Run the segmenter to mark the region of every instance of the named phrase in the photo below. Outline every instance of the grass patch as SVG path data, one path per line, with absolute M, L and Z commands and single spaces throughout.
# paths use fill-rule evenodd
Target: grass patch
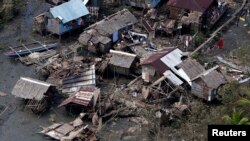
M 237 48 L 236 55 L 237 58 L 243 65 L 250 66 L 250 58 L 249 54 L 250 50 L 250 45 L 247 45 L 242 47 L 238 49 Z

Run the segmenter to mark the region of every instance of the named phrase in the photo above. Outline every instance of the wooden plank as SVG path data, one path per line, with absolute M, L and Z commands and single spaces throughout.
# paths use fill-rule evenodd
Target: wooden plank
M 172 91 L 169 93 L 168 92 L 168 96 L 161 99 L 157 99 L 150 102 L 151 103 L 158 103 L 163 101 L 171 97 L 172 95 L 173 94 L 179 90 L 178 86 L 177 88 Z
M 166 76 L 163 76 L 157 80 L 152 84 L 149 86 L 155 86 L 159 84 L 166 79 Z

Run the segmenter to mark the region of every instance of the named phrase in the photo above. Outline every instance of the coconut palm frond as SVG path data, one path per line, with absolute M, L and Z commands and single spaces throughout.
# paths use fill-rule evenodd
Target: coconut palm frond
M 240 105 L 250 105 L 250 100 L 245 98 L 240 98 L 242 99 L 239 99 L 236 103 Z

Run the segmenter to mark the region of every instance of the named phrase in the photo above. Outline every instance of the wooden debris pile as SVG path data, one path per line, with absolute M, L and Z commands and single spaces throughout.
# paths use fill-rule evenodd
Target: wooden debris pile
M 96 141 L 97 139 L 93 130 L 88 127 L 88 125 L 85 125 L 81 118 L 83 118 L 84 114 L 81 114 L 80 116 L 73 121 L 68 123 L 55 123 L 52 125 L 48 127 L 43 127 L 43 129 L 40 133 L 44 134 L 54 139 L 62 141 L 68 141 L 72 140 L 77 141 L 81 140 L 82 141 Z

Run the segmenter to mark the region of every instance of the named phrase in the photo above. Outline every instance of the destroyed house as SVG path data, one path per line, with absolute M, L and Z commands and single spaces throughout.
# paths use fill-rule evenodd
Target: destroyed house
M 153 8 L 157 6 L 161 1 L 162 0 L 122 0 L 123 3 L 131 6 L 142 8 Z
M 187 82 L 190 86 L 192 85 L 191 81 L 192 79 L 200 74 L 205 71 L 205 70 L 202 65 L 200 65 L 197 61 L 190 59 L 184 59 L 187 57 L 182 51 L 177 48 L 167 48 L 163 50 L 153 54 L 141 60 L 142 70 L 142 78 L 143 78 L 145 82 L 152 82 L 152 81 L 155 75 L 157 80 L 158 77 L 164 76 L 168 79 L 174 84 L 179 86 L 185 82 Z
M 187 10 L 183 13 L 185 13 L 182 17 L 183 19 L 181 20 L 183 24 L 191 24 L 195 23 L 198 24 L 202 24 L 202 27 L 210 27 L 214 25 L 226 11 L 227 9 L 227 3 L 226 1 L 214 0 L 169 0 L 167 3 L 167 5 L 170 11 L 170 15 L 174 15 L 172 14 L 176 12 L 176 10 L 175 8 L 180 9 Z M 175 9 L 175 10 L 171 10 L 171 9 Z
M 65 141 L 73 141 L 78 140 L 87 141 L 94 140 L 95 134 L 92 130 L 87 127 L 89 126 L 83 123 L 82 118 L 86 115 L 84 114 L 80 114 L 75 120 L 67 123 L 54 123 L 48 127 L 41 127 L 44 129 L 38 133 L 40 133 L 52 138 L 52 139 L 56 140 Z
M 131 67 L 134 65 L 136 56 L 137 55 L 129 53 L 120 51 L 110 50 L 110 53 L 112 57 L 110 58 L 109 65 L 112 70 L 117 73 L 125 75 L 129 75 L 131 70 Z
M 78 105 L 86 107 L 92 109 L 90 110 L 94 110 L 96 103 L 100 93 L 100 89 L 95 87 L 81 87 L 79 91 L 72 95 L 61 103 L 59 106 L 59 107 L 67 105 Z M 89 110 L 88 108 L 87 110 Z
M 175 67 L 179 73 L 179 74 L 183 79 L 184 77 L 186 81 L 191 85 L 192 85 L 192 82 L 191 82 L 193 78 L 197 77 L 197 76 L 205 71 L 205 68 L 199 63 L 195 60 L 189 58 L 185 60 Z
M 142 59 L 141 66 L 142 64 L 142 77 L 145 82 L 154 82 L 156 79 L 161 78 L 169 80 L 173 85 L 180 86 L 185 83 L 188 84 L 189 88 L 191 89 L 191 93 L 196 96 L 205 100 L 210 101 L 214 99 L 217 92 L 218 87 L 226 82 L 224 76 L 216 70 L 218 67 L 213 68 L 209 70 L 207 70 L 195 60 L 189 58 L 185 59 L 184 53 L 178 49 L 174 48 L 168 48 L 151 55 L 147 58 Z
M 216 98 L 215 97 L 218 89 L 221 85 L 226 83 L 226 80 L 223 75 L 216 70 L 219 67 L 217 66 L 215 67 L 210 69 L 202 73 L 196 77 L 192 79 L 192 84 L 191 93 L 194 95 L 207 101 L 211 101 Z
M 132 28 L 135 23 L 137 23 L 137 20 L 135 16 L 130 12 L 126 9 L 125 9 L 111 15 L 100 21 L 92 25 L 86 29 L 85 30 L 80 36 L 78 40 L 83 46 L 87 47 L 89 51 L 95 53 L 99 52 L 104 53 L 108 52 L 112 44 L 118 41 L 121 36 L 121 34 L 124 30 L 128 30 Z
M 183 61 L 181 60 L 182 54 L 183 52 L 177 48 L 171 47 L 172 48 L 167 48 L 153 54 L 147 57 L 141 59 L 142 71 L 142 78 L 143 78 L 145 82 L 152 82 L 156 76 L 156 79 L 164 75 L 167 77 L 169 77 L 170 81 L 177 85 L 180 85 L 184 82 L 177 77 L 172 77 L 176 75 L 172 72 L 172 70 L 176 70 L 175 67 L 177 65 L 181 63 Z
M 49 107 L 50 101 L 51 96 L 55 93 L 55 87 L 48 83 L 38 80 L 30 78 L 22 77 L 16 82 L 16 83 L 12 91 L 12 95 L 13 95 L 16 97 L 18 97 L 26 100 L 27 102 L 26 107 L 31 109 L 34 112 L 41 112 L 47 108 Z
M 206 11 L 213 2 L 215 0 L 169 0 L 167 3 L 168 6 L 177 7 L 177 8 L 186 9 L 193 11 L 197 11 L 202 12 L 202 13 Z
M 64 3 L 60 5 L 54 7 L 49 10 L 50 15 L 48 18 L 46 27 L 47 31 L 48 31 L 54 34 L 61 35 L 74 29 L 84 26 L 85 22 L 85 16 L 89 14 L 89 12 L 87 8 L 84 4 L 82 0 L 71 0 L 69 1 Z

